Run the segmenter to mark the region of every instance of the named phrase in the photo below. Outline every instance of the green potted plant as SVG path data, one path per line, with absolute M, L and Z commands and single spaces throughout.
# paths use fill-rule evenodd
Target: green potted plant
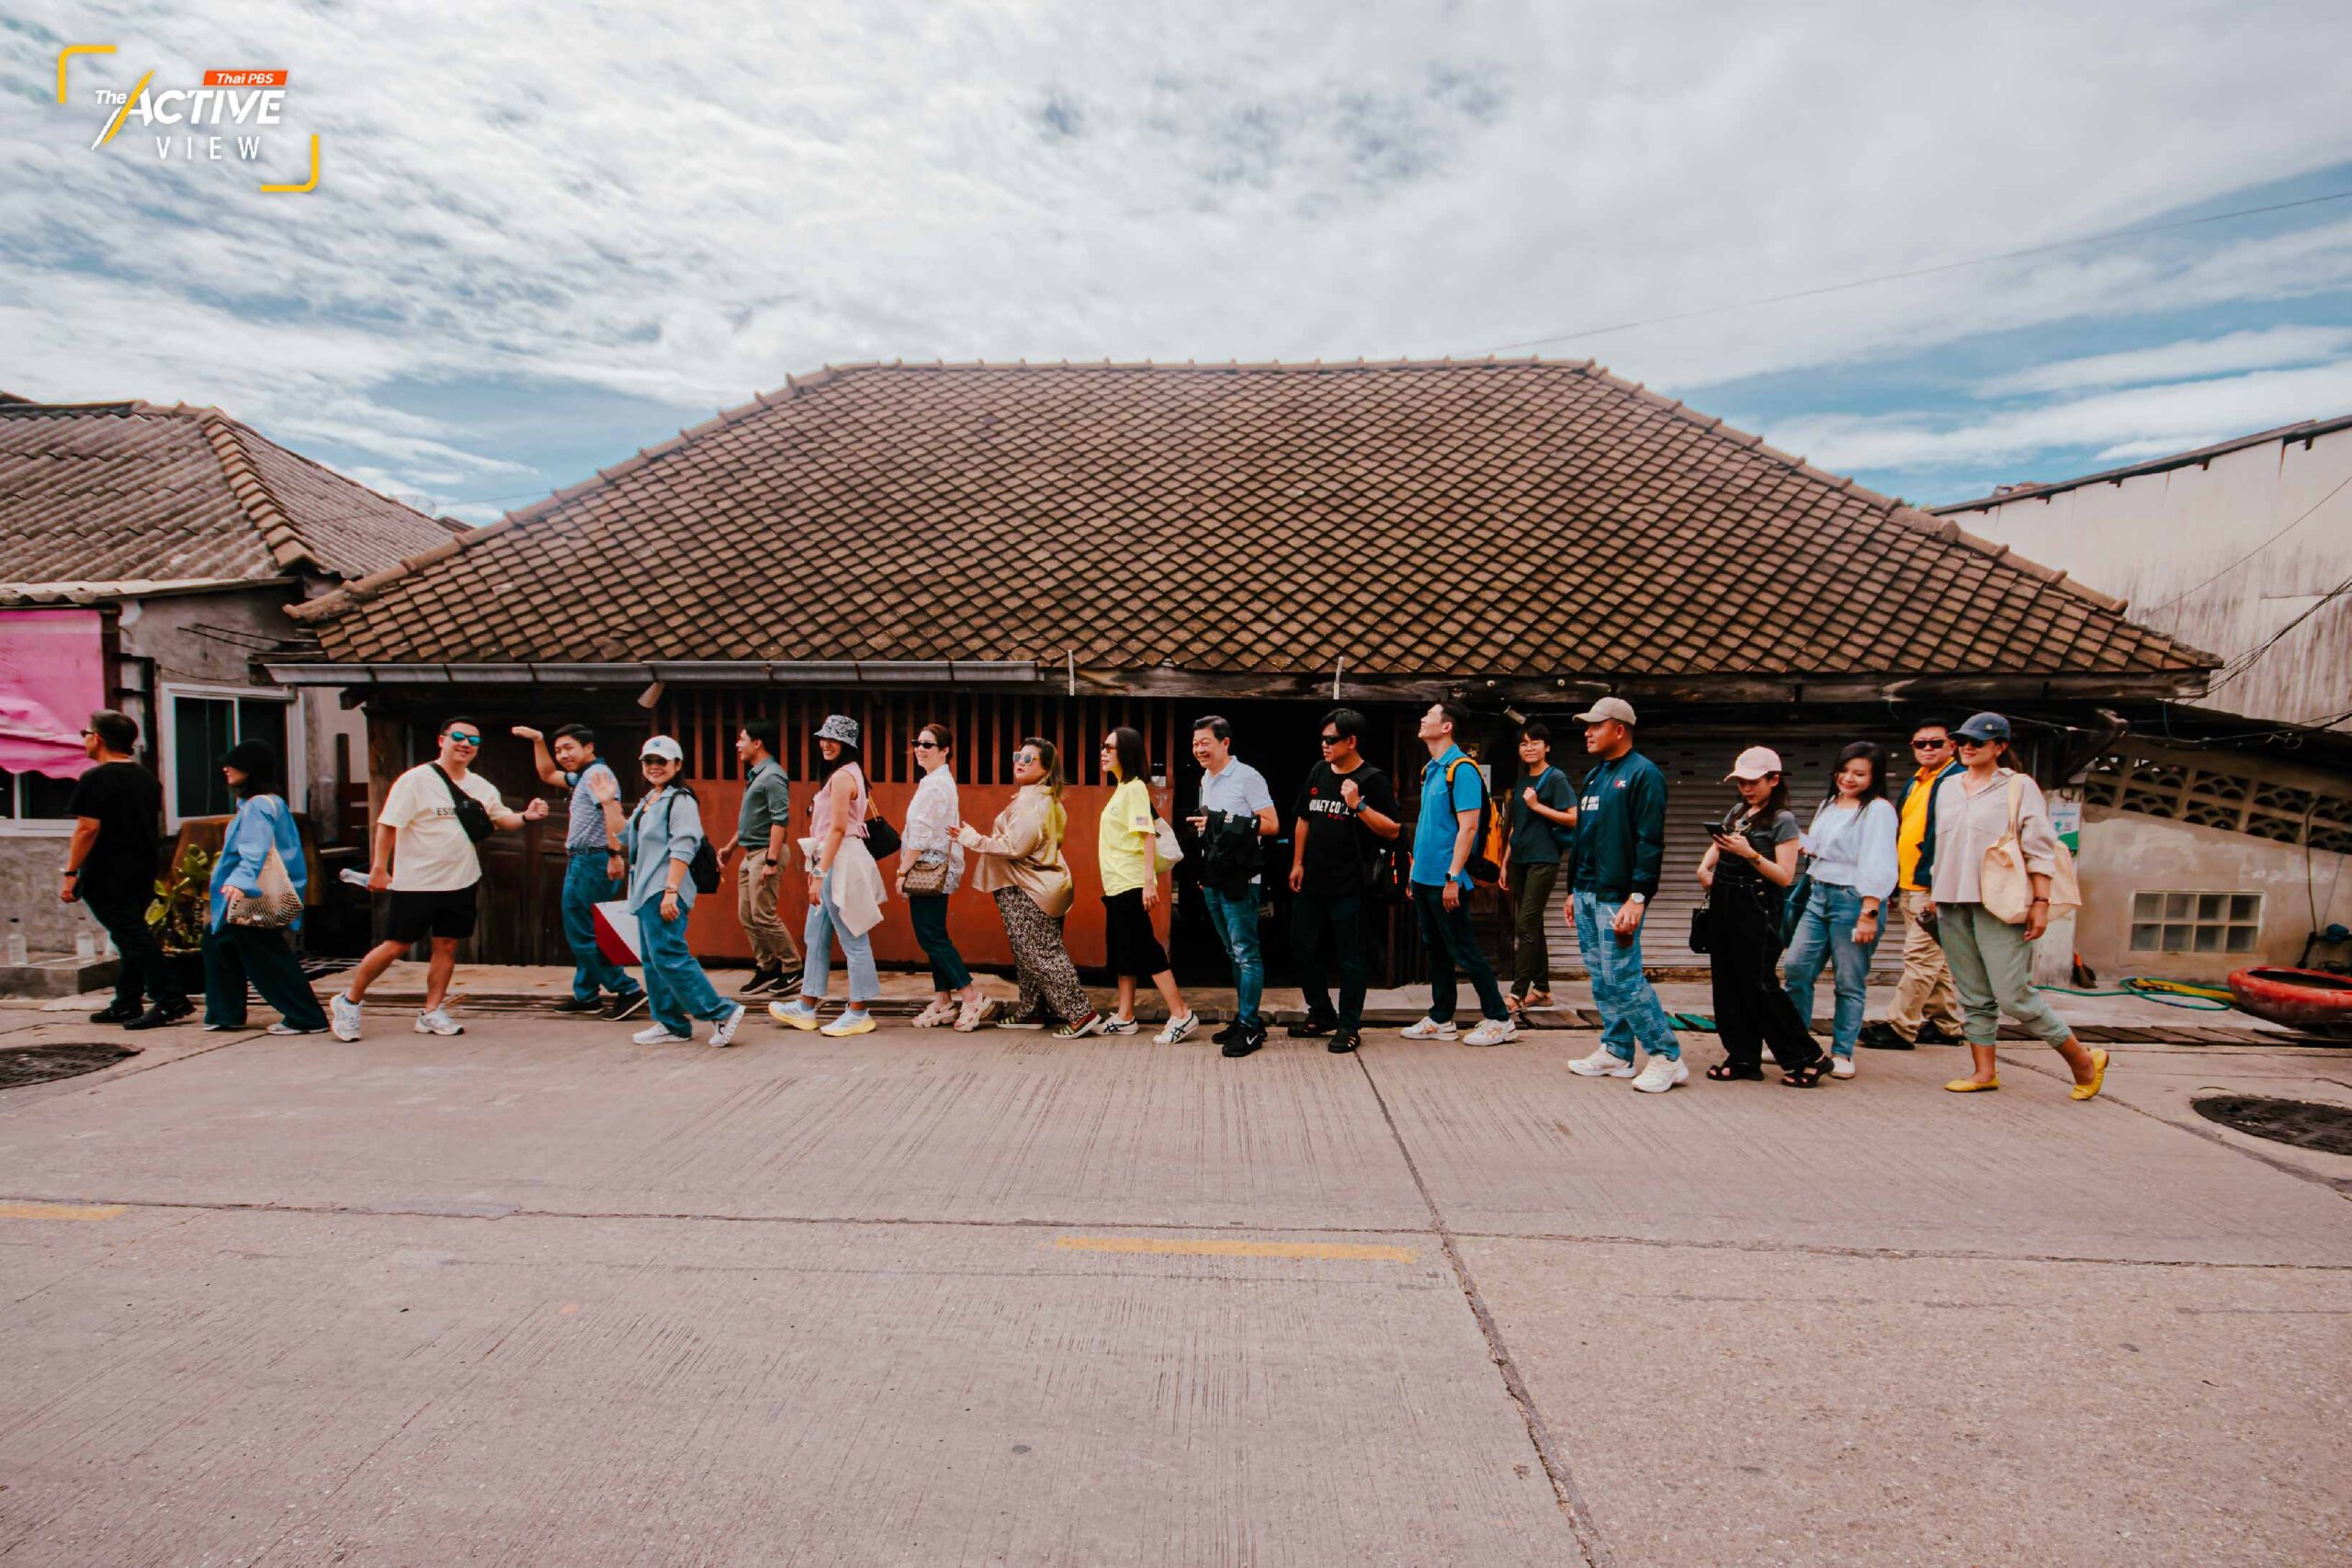
M 209 881 L 214 854 L 193 841 L 184 848 L 174 865 L 155 883 L 155 897 L 145 916 L 185 992 L 200 996 L 203 987 L 201 949 L 209 916 Z

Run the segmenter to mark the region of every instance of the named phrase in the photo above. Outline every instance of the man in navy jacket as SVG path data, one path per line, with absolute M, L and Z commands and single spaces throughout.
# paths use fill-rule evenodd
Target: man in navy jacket
M 1607 696 L 1577 719 L 1586 726 L 1586 750 L 1600 761 L 1581 783 L 1571 905 L 1579 949 L 1602 1020 L 1600 1048 L 1569 1065 L 1579 1076 L 1629 1077 L 1639 1091 L 1660 1094 L 1689 1079 L 1677 1038 L 1642 963 L 1641 931 L 1648 902 L 1657 891 L 1664 853 L 1667 782 L 1656 764 L 1632 749 L 1635 711 L 1623 699 Z M 1650 1055 L 1638 1076 L 1633 1061 L 1637 1044 Z

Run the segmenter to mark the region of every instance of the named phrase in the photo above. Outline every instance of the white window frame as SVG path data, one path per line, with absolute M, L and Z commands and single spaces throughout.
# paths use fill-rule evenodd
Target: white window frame
M 178 701 L 183 697 L 233 701 L 254 700 L 277 702 L 287 707 L 287 757 L 281 759 L 283 795 L 295 812 L 307 811 L 308 770 L 306 716 L 297 693 L 284 688 L 164 682 L 161 687 L 153 752 L 164 795 L 166 833 L 176 833 L 183 821 L 176 796 L 177 759 L 175 755 Z
M 76 818 L 71 816 L 56 818 L 20 818 L 13 815 L 13 800 L 11 806 L 12 814 L 0 819 L 0 838 L 52 838 L 70 837 L 76 824 Z M 14 775 L 2 786 L 13 791 L 17 788 Z

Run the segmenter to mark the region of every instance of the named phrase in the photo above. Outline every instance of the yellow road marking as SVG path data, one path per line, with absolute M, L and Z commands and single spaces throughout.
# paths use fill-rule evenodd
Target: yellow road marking
M 1131 1254 L 1238 1257 L 1297 1259 L 1413 1262 L 1416 1255 L 1409 1249 L 1392 1246 L 1354 1244 L 1163 1238 L 1153 1237 L 1063 1235 L 1055 1240 L 1057 1249 Z
M 0 1218 L 40 1219 L 92 1222 L 110 1220 L 127 1212 L 124 1205 L 78 1205 L 40 1202 L 0 1202 Z

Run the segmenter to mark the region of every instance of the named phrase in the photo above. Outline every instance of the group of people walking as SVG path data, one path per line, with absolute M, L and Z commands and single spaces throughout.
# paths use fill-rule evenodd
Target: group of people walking
M 880 988 L 871 938 L 893 893 L 904 901 L 933 987 L 916 1027 L 1052 1029 L 1058 1038 L 1138 1032 L 1134 1002 L 1148 983 L 1164 1004 L 1163 1044 L 1198 1030 L 1153 924 L 1179 840 L 1154 807 L 1142 735 L 1123 726 L 1102 738 L 1099 761 L 1114 790 L 1095 826 L 1106 961 L 1118 987 L 1108 1014 L 1088 998 L 1064 934 L 1077 892 L 1067 857 L 1064 761 L 1051 740 L 1025 738 L 1010 758 L 1015 792 L 984 833 L 962 817 L 951 729 L 924 724 L 910 742 L 921 777 L 900 833 L 874 809 L 855 719 L 833 714 L 815 732 L 820 783 L 797 835 L 774 724 L 752 720 L 735 738 L 746 784 L 733 835 L 715 845 L 673 738 L 655 735 L 639 750 L 643 790 L 633 807 L 586 726 L 513 730 L 532 744 L 541 781 L 569 789 L 561 924 L 576 965 L 562 1011 L 650 1017 L 639 1043 L 735 1043 L 749 1008 L 715 988 L 684 941 L 692 905 L 730 873 L 755 968 L 741 997 L 763 997 L 775 1023 L 839 1038 L 871 1032 Z M 2084 1048 L 2030 983 L 2030 945 L 2046 926 L 2061 852 L 2041 789 L 2006 764 L 2011 728 L 1999 714 L 1914 727 L 1914 770 L 1891 798 L 1881 750 L 1862 741 L 1843 750 L 1824 799 L 1800 822 L 1778 752 L 1750 746 L 1724 777 L 1734 795 L 1692 872 L 1706 893 L 1691 938 L 1710 956 L 1714 1022 L 1725 1052 L 1711 1080 L 1762 1079 L 1769 1063 L 1795 1089 L 1855 1076 L 1855 1049 L 1966 1041 L 1973 1060 L 1953 1092 L 1998 1089 L 1996 1031 L 2004 1012 L 2059 1051 L 2085 1100 L 2099 1091 L 2107 1054 Z M 1601 1020 L 1600 1045 L 1570 1070 L 1659 1094 L 1689 1080 L 1673 1022 L 1643 969 L 1642 931 L 1664 869 L 1667 778 L 1634 745 L 1635 711 L 1614 696 L 1577 716 L 1590 765 L 1577 784 L 1554 761 L 1549 727 L 1529 722 L 1518 735 L 1520 770 L 1495 825 L 1488 780 L 1459 743 L 1471 715 L 1451 701 L 1430 705 L 1416 730 L 1428 753 L 1409 835 L 1395 783 L 1363 756 L 1363 715 L 1333 708 L 1292 812 L 1291 936 L 1306 1013 L 1288 1032 L 1346 1054 L 1361 1045 L 1374 904 L 1409 898 L 1427 957 L 1431 1005 L 1403 1037 L 1489 1046 L 1513 1039 L 1527 1010 L 1550 1005 L 1548 922 L 1561 894 Z M 206 956 L 208 1028 L 243 1028 L 247 981 L 283 1015 L 273 1032 L 360 1037 L 367 988 L 417 941 L 430 945 L 419 1033 L 462 1033 L 446 1005 L 458 942 L 476 929 L 481 840 L 548 814 L 542 798 L 511 809 L 472 765 L 484 734 L 471 719 L 451 718 L 436 733 L 436 756 L 395 780 L 378 816 L 368 883 L 385 898 L 380 938 L 321 1011 L 288 944 L 308 873 L 268 748 L 239 745 L 222 769 L 239 806 L 213 874 Z M 143 920 L 160 791 L 131 758 L 137 728 L 120 714 L 94 715 L 62 897 L 86 898 L 125 956 L 116 1003 L 93 1020 L 151 1028 L 187 1014 Z M 1230 723 L 1209 715 L 1191 731 L 1203 784 L 1190 822 L 1205 908 L 1234 976 L 1236 1011 L 1216 1041 L 1235 1058 L 1263 1047 L 1261 843 L 1282 827 L 1265 776 L 1234 756 Z M 948 901 L 967 885 L 994 902 L 1014 960 L 1019 999 L 1004 1008 L 984 997 L 949 932 Z M 1516 940 L 1508 995 L 1472 930 L 1468 895 L 1483 876 L 1503 886 Z M 1895 900 L 1911 921 L 1892 1016 L 1864 1027 L 1864 985 Z M 641 983 L 599 944 L 596 908 L 619 903 L 633 922 Z M 1826 968 L 1834 996 L 1826 1052 L 1809 1028 L 1816 987 Z M 847 970 L 847 1006 L 824 1018 L 834 947 Z M 1988 855 L 2020 869 L 1993 908 Z M 291 887 L 296 915 L 266 920 L 252 910 Z M 1481 1013 L 1465 1032 L 1455 1020 L 1463 979 Z

